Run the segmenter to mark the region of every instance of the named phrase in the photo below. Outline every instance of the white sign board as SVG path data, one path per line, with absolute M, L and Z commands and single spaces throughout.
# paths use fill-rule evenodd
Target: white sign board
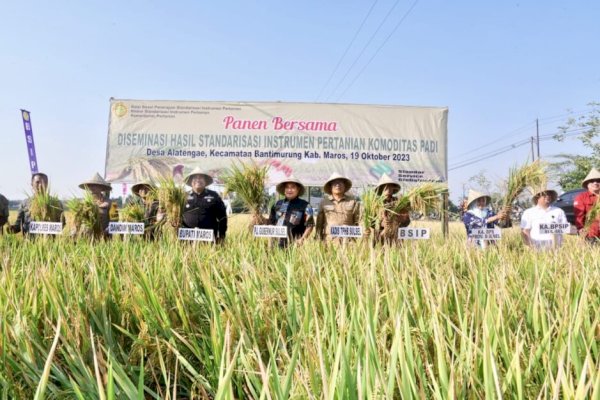
M 539 223 L 539 234 L 569 234 L 571 230 L 571 227 L 570 223 Z
M 475 240 L 482 240 L 497 241 L 501 239 L 501 229 L 496 227 L 495 228 L 491 228 L 473 229 L 469 237 Z
M 29 225 L 29 233 L 34 234 L 58 235 L 62 234 L 63 228 L 62 223 L 58 222 L 42 222 L 32 221 Z
M 185 228 L 184 228 L 179 228 L 178 233 L 178 239 L 188 241 L 197 241 L 214 242 L 214 231 L 210 229 Z
M 403 228 L 398 228 L 398 238 L 405 240 L 411 240 L 430 239 L 430 232 L 429 228 L 410 228 L 407 227 Z
M 288 231 L 286 226 L 264 225 L 254 225 L 253 229 L 253 233 L 255 237 L 266 237 L 287 238 L 288 236 Z
M 116 222 L 109 222 L 108 232 L 109 234 L 140 235 L 144 234 L 145 227 L 144 223 L 117 222 Z
M 330 236 L 333 237 L 358 238 L 363 237 L 363 230 L 361 226 L 334 225 L 330 227 Z
M 111 99 L 106 158 L 106 179 L 112 182 L 137 182 L 144 179 L 164 177 L 183 177 L 195 167 L 200 167 L 212 176 L 217 184 L 222 183 L 222 176 L 234 162 L 251 162 L 269 166 L 268 184 L 275 184 L 292 175 L 301 180 L 306 185 L 321 186 L 333 172 L 338 172 L 350 179 L 356 187 L 374 183 L 385 173 L 398 182 L 415 183 L 427 181 L 447 182 L 447 125 L 448 109 L 444 107 L 422 107 L 387 105 L 329 104 L 318 103 L 166 101 Z

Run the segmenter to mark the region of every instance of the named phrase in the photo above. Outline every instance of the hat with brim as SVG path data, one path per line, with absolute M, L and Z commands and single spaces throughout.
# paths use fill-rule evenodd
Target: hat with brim
M 84 182 L 79 185 L 80 188 L 86 190 L 91 190 L 92 187 L 99 187 L 101 191 L 111 191 L 112 189 L 111 184 L 103 179 L 97 172 L 92 178 Z
M 343 180 L 345 185 L 345 192 L 347 192 L 352 187 L 352 183 L 351 180 L 343 176 L 338 173 L 334 172 L 326 182 L 324 185 L 323 189 L 325 193 L 331 195 L 331 190 L 332 182 L 336 180 Z
M 293 177 L 289 177 L 276 185 L 276 190 L 279 194 L 284 195 L 285 195 L 285 187 L 287 183 L 293 183 L 297 185 L 299 189 L 298 196 L 299 197 L 301 197 L 305 192 L 305 187 L 297 178 Z
M 210 186 L 213 182 L 213 178 L 205 172 L 199 168 L 198 167 L 194 169 L 184 178 L 184 183 L 185 181 L 186 185 L 191 186 L 191 179 L 195 176 L 203 176 L 206 182 L 206 186 Z
M 384 190 L 386 185 L 390 185 L 393 189 L 393 193 L 397 193 L 401 188 L 400 184 L 396 182 L 388 175 L 384 173 L 379 180 L 375 189 L 376 193 L 380 195 L 382 194 Z
M 587 189 L 587 184 L 592 180 L 600 179 L 600 170 L 599 172 L 596 168 L 592 168 L 592 169 L 585 178 L 582 183 L 582 187 L 585 189 Z
M 544 194 L 548 194 L 552 197 L 550 203 L 553 203 L 558 197 L 558 193 L 556 192 L 557 191 L 544 189 L 545 190 L 534 190 L 534 194 L 532 198 L 533 205 L 537 205 L 537 202 L 540 196 Z
M 156 188 L 156 187 L 152 181 L 146 180 L 148 181 L 144 181 L 134 184 L 131 188 L 132 193 L 136 195 L 137 196 L 139 196 L 139 192 L 142 188 L 146 188 L 147 190 L 151 190 Z
M 467 200 L 467 209 L 468 207 L 469 209 L 472 204 L 472 203 L 481 198 L 485 198 L 486 200 L 486 204 L 489 204 L 491 201 L 491 197 L 488 195 L 478 192 L 474 190 L 470 189 L 469 192 Z

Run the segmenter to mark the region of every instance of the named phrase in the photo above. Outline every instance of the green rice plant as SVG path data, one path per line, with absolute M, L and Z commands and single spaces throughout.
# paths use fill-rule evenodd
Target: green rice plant
M 153 191 L 152 198 L 157 198 L 159 202 L 159 208 L 161 212 L 164 212 L 165 218 L 161 221 L 159 225 L 162 232 L 167 234 L 172 237 L 176 237 L 177 231 L 181 224 L 182 217 L 187 195 L 183 187 L 175 182 L 173 179 L 163 179 L 158 182 L 157 188 Z
M 75 198 L 67 202 L 67 206 L 70 212 L 72 225 L 76 236 L 97 237 L 101 236 L 102 232 L 102 227 L 99 212 L 99 208 L 91 192 L 87 190 L 84 193 L 83 198 Z
M 139 202 L 132 202 L 123 207 L 119 212 L 119 220 L 122 222 L 144 222 L 145 214 L 144 206 Z
M 586 217 L 584 227 L 585 229 L 589 229 L 592 223 L 600 218 L 600 201 L 596 201 L 595 203 L 590 210 L 586 215 Z
M 508 207 L 512 205 L 516 199 L 520 196 L 527 187 L 538 188 L 545 188 L 547 184 L 547 176 L 545 170 L 546 164 L 539 160 L 537 160 L 519 167 L 512 167 L 509 171 L 505 192 L 502 203 L 504 207 Z
M 266 223 L 266 219 L 262 213 L 266 206 L 268 201 L 268 197 L 265 190 L 269 167 L 268 165 L 261 166 L 255 163 L 235 163 L 223 174 L 223 179 L 226 193 L 233 192 L 241 198 L 251 215 L 250 227 Z
M 29 206 L 30 216 L 32 221 L 47 222 L 60 222 L 63 214 L 63 208 L 59 199 L 51 194 L 49 190 L 41 190 L 34 194 L 29 199 Z
M 362 224 L 365 230 L 368 230 L 379 226 L 381 221 L 381 213 L 384 207 L 384 197 L 376 192 L 374 188 L 364 190 L 361 196 L 361 207 L 362 205 L 361 220 Z

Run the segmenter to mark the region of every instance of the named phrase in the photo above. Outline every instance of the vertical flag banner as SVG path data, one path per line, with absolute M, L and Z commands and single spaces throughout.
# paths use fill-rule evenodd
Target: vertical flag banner
M 27 148 L 31 173 L 33 174 L 38 173 L 38 166 L 32 130 L 30 112 L 26 110 L 21 109 Z

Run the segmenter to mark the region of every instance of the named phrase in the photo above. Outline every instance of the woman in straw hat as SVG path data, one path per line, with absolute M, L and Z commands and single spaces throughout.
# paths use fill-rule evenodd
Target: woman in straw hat
M 401 185 L 393 180 L 387 174 L 383 174 L 377 184 L 375 190 L 377 194 L 384 197 L 384 207 L 379 216 L 380 221 L 380 225 L 375 228 L 376 240 L 385 244 L 401 243 L 398 237 L 398 228 L 409 226 L 410 222 L 409 210 L 408 207 L 397 211 L 392 211 L 398 201 L 398 197 L 393 196 L 400 191 Z
M 132 187 L 132 193 L 139 198 L 141 204 L 144 208 L 145 237 L 152 240 L 154 239 L 155 235 L 156 222 L 162 219 L 162 213 L 159 213 L 159 203 L 153 194 L 156 188 L 153 182 L 147 180 L 134 184 Z
M 591 212 L 598 201 L 600 194 L 600 173 L 596 168 L 592 168 L 582 183 L 583 188 L 587 190 L 576 197 L 574 201 L 574 208 L 575 224 L 580 236 L 584 237 L 590 243 L 600 243 L 600 222 L 597 217 L 593 220 L 589 220 Z
M 486 248 L 490 244 L 488 240 L 471 239 L 472 230 L 486 228 L 490 229 L 499 224 L 505 218 L 507 213 L 504 209 L 497 214 L 496 215 L 489 206 L 491 199 L 490 195 L 483 194 L 473 190 L 469 190 L 469 194 L 466 203 L 466 211 L 464 214 L 462 219 L 466 229 L 469 243 L 477 246 L 481 248 Z
M 313 210 L 311 205 L 307 201 L 300 198 L 305 192 L 305 186 L 297 179 L 293 177 L 289 177 L 276 185 L 276 189 L 279 194 L 284 196 L 284 199 L 278 200 L 271 209 L 268 223 L 272 225 L 285 226 L 288 228 L 288 239 L 279 239 L 279 247 L 286 247 L 290 242 L 298 244 L 302 244 L 309 236 L 313 230 L 314 224 Z
M 565 214 L 563 210 L 550 205 L 557 199 L 557 192 L 553 190 L 541 189 L 535 190 L 531 189 L 534 194 L 532 198 L 533 206 L 524 211 L 520 224 L 523 240 L 526 245 L 536 249 L 542 250 L 560 247 L 562 243 L 562 234 L 540 233 L 540 223 L 549 223 L 547 224 L 558 223 L 563 224 L 568 222 Z
M 347 194 L 348 190 L 353 186 L 351 180 L 337 173 L 333 173 L 325 184 L 323 189 L 326 194 L 320 204 L 316 224 L 316 234 L 319 239 L 324 240 L 334 240 L 330 235 L 331 226 L 342 225 L 358 225 L 360 216 L 360 203 L 356 198 Z
M 111 201 L 108 195 L 112 189 L 111 184 L 105 181 L 97 172 L 92 178 L 78 185 L 81 189 L 89 191 L 98 207 L 100 223 L 104 236 L 108 236 L 108 228 L 110 220 Z

